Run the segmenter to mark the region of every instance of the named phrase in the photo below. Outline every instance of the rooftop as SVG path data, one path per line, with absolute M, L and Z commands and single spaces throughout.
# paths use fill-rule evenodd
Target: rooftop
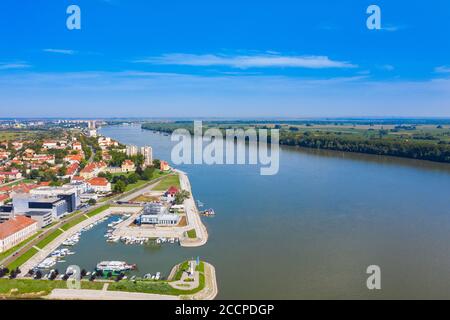
M 1 224 L 0 225 L 0 239 L 4 239 L 31 225 L 37 223 L 36 221 L 30 218 L 23 216 L 15 216 L 15 217 Z

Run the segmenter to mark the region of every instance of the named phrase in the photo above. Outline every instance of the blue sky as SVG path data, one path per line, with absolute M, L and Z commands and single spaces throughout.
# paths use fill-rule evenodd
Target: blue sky
M 127 116 L 138 117 L 286 117 L 361 116 L 450 116 L 450 2 L 445 0 L 423 1 L 348 0 L 282 1 L 229 1 L 75 0 L 1 0 L 0 8 L 0 117 L 54 116 L 75 117 Z M 381 7 L 382 30 L 368 30 L 366 26 L 366 9 L 371 3 Z M 66 9 L 71 3 L 81 7 L 81 30 L 66 29 Z

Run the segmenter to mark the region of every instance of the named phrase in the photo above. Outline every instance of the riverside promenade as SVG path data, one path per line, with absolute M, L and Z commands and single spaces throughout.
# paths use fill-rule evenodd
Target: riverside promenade
M 185 172 L 178 170 L 173 170 L 178 173 L 180 178 L 180 184 L 181 188 L 190 192 L 191 196 L 185 200 L 184 204 L 189 228 L 191 229 L 195 229 L 196 233 L 196 238 L 191 238 L 187 237 L 187 235 L 180 239 L 180 245 L 184 247 L 196 247 L 203 246 L 208 240 L 208 233 L 206 228 L 202 221 L 192 193 L 192 189 L 187 175 Z
M 215 269 L 211 264 L 204 262 L 205 268 L 205 287 L 200 291 L 194 294 L 182 295 L 170 295 L 154 294 L 134 292 L 112 291 L 108 289 L 108 284 L 106 283 L 103 290 L 77 289 L 55 289 L 44 299 L 57 300 L 212 300 L 218 295 L 218 289 Z M 178 287 L 176 282 L 170 283 L 171 286 L 182 290 L 183 286 Z M 199 276 L 197 271 L 196 275 L 197 279 L 194 282 L 195 286 L 199 286 Z M 190 287 L 186 287 L 185 291 L 193 288 Z M 183 283 L 184 286 L 187 283 Z

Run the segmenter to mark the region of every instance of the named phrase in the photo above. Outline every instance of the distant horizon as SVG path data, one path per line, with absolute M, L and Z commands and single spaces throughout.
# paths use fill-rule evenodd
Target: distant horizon
M 448 14 L 450 5 L 449 1 L 424 2 L 376 0 L 381 12 L 381 28 L 373 31 L 367 27 L 367 10 L 373 1 L 333 0 L 267 2 L 230 0 L 226 2 L 212 2 L 207 0 L 170 2 L 107 0 L 77 0 L 81 13 L 81 30 L 69 30 L 66 25 L 68 2 L 43 0 L 38 4 L 32 1 L 3 0 L 0 5 L 0 37 L 4 45 L 0 53 L 0 116 L 16 118 L 45 116 L 67 118 L 130 117 L 166 117 L 175 115 L 181 118 L 234 118 L 401 117 L 450 117 L 450 51 Z
M 158 120 L 175 120 L 179 121 L 210 120 L 230 120 L 237 121 L 241 120 L 268 121 L 307 121 L 312 120 L 333 121 L 354 120 L 352 121 L 361 120 L 450 120 L 450 116 L 437 117 L 439 116 L 424 116 L 420 117 L 416 116 L 359 116 L 348 116 L 330 117 L 326 116 L 316 117 L 269 117 L 206 117 L 202 116 L 196 117 L 177 117 L 169 116 L 165 117 L 143 116 L 137 116 L 123 117 L 117 116 L 95 117 L 60 117 L 56 116 L 44 117 L 34 117 L 0 117 L 0 121 L 29 120 L 79 120 L 83 121 L 94 120 L 115 120 L 120 121 L 131 120 L 135 121 Z

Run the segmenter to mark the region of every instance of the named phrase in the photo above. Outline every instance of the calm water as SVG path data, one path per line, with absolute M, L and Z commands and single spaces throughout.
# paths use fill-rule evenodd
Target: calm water
M 205 247 L 189 249 L 171 245 L 161 247 L 143 246 L 130 246 L 106 243 L 103 233 L 106 226 L 99 225 L 93 232 L 83 235 L 75 256 L 69 258 L 84 267 L 91 268 L 101 259 L 121 259 L 137 264 L 142 272 L 162 271 L 165 275 L 173 265 L 187 258 L 199 255 L 216 266 L 219 285 L 219 298 L 289 299 L 332 298 L 450 298 L 450 166 L 402 159 L 285 148 L 281 150 L 280 172 L 274 176 L 260 176 L 258 166 L 184 166 L 179 168 L 189 173 L 195 197 L 216 210 L 218 216 L 204 219 L 210 233 L 210 240 Z M 101 133 L 127 144 L 149 145 L 153 147 L 155 157 L 169 160 L 171 147 L 170 137 L 142 130 L 136 126 L 104 127 Z M 366 267 L 374 263 L 382 268 L 382 291 L 375 292 L 366 290 Z

